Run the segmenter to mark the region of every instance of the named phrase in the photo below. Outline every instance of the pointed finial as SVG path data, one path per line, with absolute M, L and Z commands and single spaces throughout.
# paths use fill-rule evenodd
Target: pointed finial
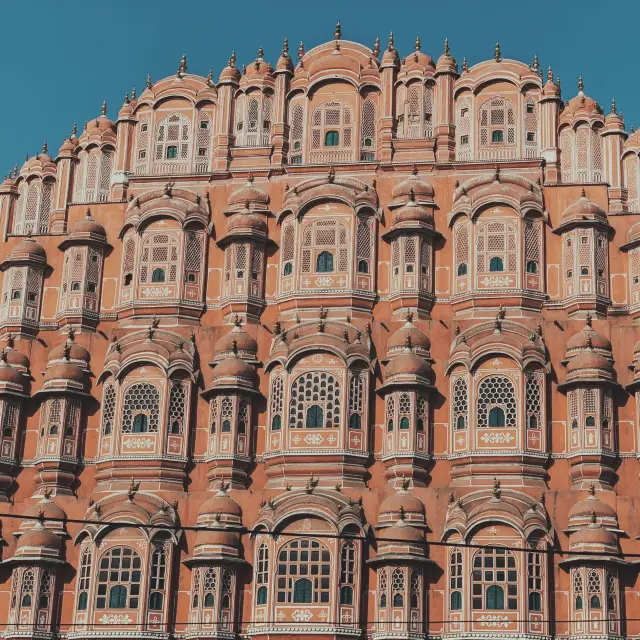
M 584 84 L 582 76 L 580 74 L 578 81 L 578 86 L 579 92 L 583 92 L 584 88 Z
M 561 88 L 561 79 L 559 75 L 556 82 L 556 86 L 557 85 L 560 90 Z
M 591 497 L 595 497 L 596 493 L 595 486 L 592 482 L 589 487 L 589 494 Z
M 590 521 L 592 525 L 598 524 L 597 523 L 597 519 L 595 511 L 592 510 L 590 516 Z
M 394 39 L 393 32 L 391 32 L 389 36 L 388 45 L 388 51 L 393 51 L 394 49 Z
M 207 86 L 212 87 L 213 85 L 213 73 L 212 69 L 210 69 L 207 76 L 206 80 Z
M 235 67 L 236 61 L 236 54 L 235 49 L 233 50 L 229 60 L 229 67 Z
M 532 67 L 533 70 L 537 72 L 539 69 L 539 59 L 537 53 L 535 56 L 534 54 L 534 59 Z
M 615 98 L 612 99 L 611 108 L 611 113 L 615 114 L 617 113 L 616 108 L 616 103 Z
M 421 42 L 419 36 L 416 36 L 416 38 L 414 48 L 416 52 L 420 51 L 421 49 Z
M 450 50 L 448 40 L 448 38 L 445 38 L 444 43 L 444 55 L 449 55 Z
M 46 154 L 48 150 L 48 145 L 46 141 L 43 144 L 42 150 L 42 154 Z
M 232 351 L 237 357 L 238 351 L 238 349 L 237 340 L 234 339 L 232 343 Z
M 178 75 L 184 75 L 187 71 L 187 58 L 185 54 L 183 54 L 181 58 L 180 64 L 178 70 Z
M 587 313 L 586 317 L 585 318 L 585 324 L 587 327 L 591 327 L 592 325 L 592 317 L 591 313 Z
M 462 63 L 462 68 L 463 72 L 468 72 L 468 64 L 466 58 L 467 57 L 464 57 Z
M 150 74 L 147 74 L 146 83 L 146 87 L 147 89 L 151 89 L 152 87 L 152 83 Z
M 289 44 L 288 39 L 286 36 L 284 39 L 282 52 L 282 56 L 284 57 L 288 57 L 289 53 Z
M 126 95 L 125 96 L 124 100 L 123 105 L 129 104 L 130 102 L 129 96 L 128 92 L 124 94 Z
M 409 335 L 407 335 L 405 339 L 405 350 L 407 350 L 411 351 L 412 349 L 412 343 L 411 336 Z
M 380 49 L 380 38 L 378 37 L 377 36 L 374 45 L 373 50 L 372 50 L 375 57 L 377 58 L 379 57 Z
M 73 137 L 77 137 L 77 124 L 75 121 L 72 128 L 72 135 Z
M 547 75 L 547 79 L 549 82 L 553 82 L 554 80 L 554 76 L 553 71 L 551 66 L 549 66 L 548 69 Z
M 335 28 L 334 34 L 334 38 L 337 40 L 341 39 L 342 32 L 341 31 L 341 25 L 340 21 L 338 21 Z
M 298 57 L 301 61 L 305 54 L 304 44 L 303 41 L 300 41 L 298 52 Z
M 584 188 L 584 186 L 581 190 L 581 198 L 586 198 L 586 192 Z
M 101 116 L 106 117 L 107 113 L 107 103 L 106 98 L 103 102 L 101 109 Z
M 413 186 L 410 188 L 409 195 L 409 199 L 411 203 L 415 203 L 415 192 Z
M 137 91 L 135 85 L 132 89 L 131 96 L 131 100 L 134 101 L 137 99 Z
M 494 481 L 492 491 L 493 494 L 496 499 L 499 499 L 501 494 L 501 485 L 499 480 L 495 477 L 494 476 Z
M 264 58 L 264 51 L 262 45 L 260 45 L 259 48 L 257 57 L 260 61 L 261 60 Z
M 18 173 L 18 164 L 14 165 L 13 176 L 16 177 L 17 177 Z
M 496 42 L 496 44 L 494 50 L 494 57 L 496 62 L 500 62 L 501 60 L 501 50 L 499 42 Z

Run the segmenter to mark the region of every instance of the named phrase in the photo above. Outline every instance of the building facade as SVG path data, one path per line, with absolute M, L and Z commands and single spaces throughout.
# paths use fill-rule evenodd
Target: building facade
M 0 341 L 0 411 L 1 629 L 3 638 L 213 638 L 346 637 L 401 638 L 616 638 L 640 634 L 638 621 L 624 619 L 639 606 L 634 553 L 640 553 L 638 516 L 640 347 L 640 134 L 627 132 L 614 103 L 608 115 L 582 86 L 564 98 L 552 71 L 495 55 L 473 67 L 456 62 L 447 45 L 436 61 L 416 46 L 403 58 L 394 44 L 367 46 L 344 40 L 338 24 L 333 41 L 292 55 L 286 42 L 274 68 L 260 50 L 256 59 L 240 69 L 234 53 L 217 80 L 190 74 L 184 57 L 176 74 L 128 94 L 115 120 L 103 112 L 65 140 L 56 155 L 44 148 L 0 184 Z

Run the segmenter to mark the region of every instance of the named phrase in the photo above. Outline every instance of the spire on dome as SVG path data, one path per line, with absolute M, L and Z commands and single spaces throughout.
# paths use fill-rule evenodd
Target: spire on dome
M 259 47 L 258 54 L 257 56 L 258 60 L 263 60 L 264 58 L 264 50 L 261 44 Z
M 107 103 L 106 98 L 103 102 L 101 109 L 101 116 L 106 117 L 107 113 Z
M 390 32 L 388 43 L 388 51 L 393 51 L 394 49 L 394 37 L 393 32 Z
M 615 98 L 612 98 L 611 108 L 611 112 L 612 114 L 616 114 L 617 112 L 616 107 L 616 103 Z
M 152 84 L 151 78 L 150 74 L 147 74 L 146 83 L 146 87 L 147 89 L 151 89 L 153 85 Z
M 137 91 L 135 85 L 132 89 L 131 94 L 131 100 L 134 101 L 137 99 Z
M 212 69 L 210 69 L 207 76 L 206 81 L 206 82 L 209 87 L 212 87 L 213 85 L 213 73 Z
M 554 80 L 554 76 L 553 71 L 551 66 L 549 66 L 548 69 L 547 75 L 547 79 L 549 82 L 553 82 Z
M 282 52 L 282 56 L 287 57 L 289 56 L 289 44 L 288 39 L 286 36 L 284 39 Z
M 42 150 L 42 154 L 47 154 L 48 149 L 48 145 L 46 141 L 43 144 Z
M 416 36 L 415 44 L 414 47 L 415 51 L 420 51 L 421 49 L 421 42 L 419 36 Z
M 123 105 L 126 105 L 130 103 L 129 95 L 128 91 L 127 93 L 126 91 L 124 100 Z
M 468 66 L 467 62 L 466 57 L 464 57 L 462 63 L 462 68 L 463 72 L 468 72 Z
M 444 55 L 449 55 L 450 51 L 448 40 L 448 38 L 445 38 L 444 43 Z
M 372 48 L 373 53 L 376 58 L 379 57 L 380 49 L 380 39 L 381 38 L 377 37 L 376 38 L 373 49 Z
M 185 54 L 183 54 L 181 58 L 181 59 L 177 74 L 179 76 L 183 76 L 187 71 L 187 58 Z
M 496 42 L 496 44 L 494 50 L 494 58 L 496 62 L 501 62 L 502 58 L 501 57 L 501 50 L 499 42 Z
M 341 26 L 341 24 L 339 20 L 336 25 L 334 33 L 334 37 L 336 40 L 340 40 L 342 35 Z
M 537 72 L 538 72 L 540 66 L 539 63 L 538 55 L 536 53 L 534 56 L 534 60 L 532 65 L 532 69 Z
M 578 81 L 578 89 L 580 93 L 583 93 L 584 88 L 584 84 L 582 76 L 580 74 Z
M 305 54 L 304 44 L 303 41 L 300 41 L 298 52 L 298 57 L 301 61 Z
M 77 124 L 75 121 L 72 128 L 72 135 L 73 137 L 77 137 Z
M 228 66 L 233 68 L 234 66 L 235 68 L 236 60 L 236 53 L 234 48 L 230 57 Z

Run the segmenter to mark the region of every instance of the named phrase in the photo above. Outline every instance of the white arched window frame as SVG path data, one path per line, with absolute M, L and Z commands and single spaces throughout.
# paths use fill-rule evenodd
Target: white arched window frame
M 141 115 L 136 127 L 136 146 L 134 160 L 135 171 L 136 175 L 145 175 L 149 173 L 149 169 L 151 133 L 151 114 Z
M 518 267 L 519 249 L 517 220 L 513 219 L 490 219 L 479 221 L 475 227 L 475 235 L 476 289 L 502 287 L 517 287 L 519 278 Z
M 581 183 L 600 182 L 604 181 L 604 168 L 603 145 L 601 134 L 602 125 L 598 123 L 590 123 L 582 120 L 572 128 L 568 126 L 564 127 L 560 133 L 561 168 L 563 181 L 568 183 L 573 182 Z
M 632 152 L 626 154 L 623 159 L 624 183 L 627 189 L 627 194 L 628 210 L 634 212 L 640 212 L 640 160 L 637 153 Z
M 255 90 L 246 94 L 242 93 L 236 97 L 235 124 L 236 146 L 241 147 L 265 147 L 270 145 L 273 113 L 273 96 L 270 92 Z
M 191 167 L 191 120 L 181 113 L 174 112 L 159 119 L 155 128 L 155 145 L 154 150 L 153 173 L 163 175 L 175 173 L 187 173 Z
M 472 130 L 471 103 L 469 99 L 465 98 L 459 102 L 456 108 L 456 134 L 457 138 L 456 153 L 456 159 L 460 161 L 470 161 L 472 158 Z
M 517 114 L 515 104 L 510 100 L 501 96 L 494 96 L 481 103 L 478 113 L 478 155 L 480 160 L 495 160 L 512 159 L 517 156 Z
M 114 156 L 114 150 L 110 147 L 99 148 L 93 147 L 79 152 L 79 163 L 76 169 L 74 191 L 74 203 L 89 202 L 108 202 L 110 185 Z
M 538 100 L 536 96 L 530 94 L 525 96 L 524 101 L 523 133 L 524 149 L 524 158 L 536 158 L 540 156 L 539 143 L 539 115 Z
M 298 101 L 291 104 L 290 117 L 290 139 L 289 160 L 290 164 L 302 164 L 304 161 L 304 139 L 305 117 L 305 103 L 302 101 Z
M 351 105 L 335 100 L 331 100 L 315 107 L 312 113 L 310 129 L 311 129 L 311 147 L 309 155 L 311 163 L 340 162 L 354 161 L 354 129 L 355 125 Z
M 15 204 L 12 234 L 16 235 L 37 234 L 47 234 L 49 230 L 50 215 L 52 206 L 55 183 L 53 179 L 49 178 L 42 180 L 38 178 L 31 178 L 30 180 L 23 182 L 18 189 L 18 198 Z
M 197 118 L 197 123 L 195 153 L 195 173 L 207 173 L 210 169 L 212 148 L 213 130 L 213 126 L 214 120 L 211 114 L 204 112 L 199 112 Z
M 362 102 L 361 115 L 361 129 L 360 144 L 361 148 L 360 161 L 375 161 L 377 119 L 377 103 L 371 96 Z

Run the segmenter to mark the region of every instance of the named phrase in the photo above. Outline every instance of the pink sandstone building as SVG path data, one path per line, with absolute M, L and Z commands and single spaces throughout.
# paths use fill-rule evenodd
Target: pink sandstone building
M 176 73 L 127 96 L 115 120 L 103 112 L 65 140 L 56 154 L 44 147 L 0 184 L 0 522 L 0 634 L 3 639 L 275 639 L 307 636 L 319 639 L 612 639 L 638 636 L 639 476 L 640 341 L 640 134 L 627 131 L 614 103 L 608 114 L 582 87 L 561 90 L 552 70 L 504 58 L 498 45 L 492 58 L 471 67 L 454 59 L 447 44 L 437 61 L 416 46 L 404 57 L 393 42 L 369 47 L 342 39 L 339 25 L 331 42 L 290 55 L 287 41 L 274 67 L 262 52 L 243 68 L 233 55 L 217 80 L 190 74 L 184 57 Z

